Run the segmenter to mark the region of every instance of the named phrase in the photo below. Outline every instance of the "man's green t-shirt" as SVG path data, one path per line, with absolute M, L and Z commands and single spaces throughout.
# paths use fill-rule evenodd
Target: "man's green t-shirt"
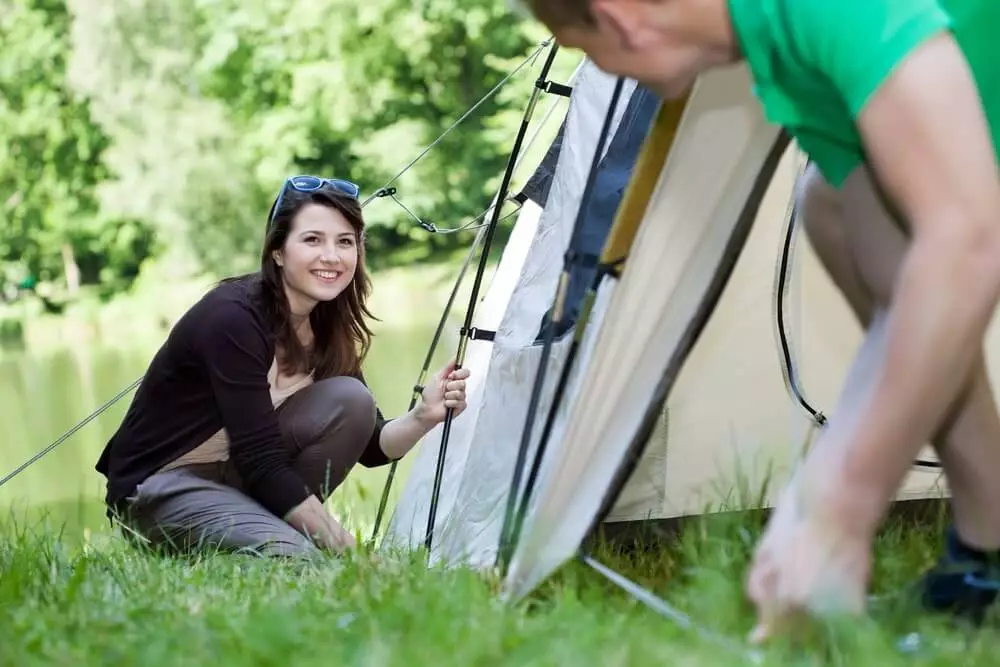
M 862 141 L 854 121 L 868 100 L 908 53 L 941 30 L 951 30 L 962 48 L 976 79 L 993 135 L 994 147 L 1000 155 L 1000 50 L 995 47 L 1000 21 L 1000 0 L 729 0 L 734 29 L 753 78 L 757 95 L 769 120 L 786 128 L 833 186 L 838 186 L 865 159 Z

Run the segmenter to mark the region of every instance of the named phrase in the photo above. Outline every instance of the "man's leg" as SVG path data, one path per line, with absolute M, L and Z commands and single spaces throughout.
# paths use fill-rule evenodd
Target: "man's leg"
M 891 300 L 893 286 L 909 240 L 886 211 L 865 171 L 857 170 L 839 193 L 825 183 L 811 165 L 800 185 L 800 210 L 809 237 L 820 259 L 866 329 L 884 315 Z M 958 555 L 977 555 L 963 544 L 990 551 L 1000 547 L 1000 518 L 993 508 L 1000 507 L 1000 485 L 994 481 L 1000 474 L 1000 422 L 983 357 L 981 354 L 969 382 L 938 432 L 933 442 L 947 474 L 952 495 L 955 535 L 949 535 L 950 550 Z

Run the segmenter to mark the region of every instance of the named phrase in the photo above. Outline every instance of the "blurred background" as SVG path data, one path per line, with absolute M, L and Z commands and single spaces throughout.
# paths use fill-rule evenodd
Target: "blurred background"
M 386 183 L 528 57 L 548 35 L 510 10 L 507 0 L 170 0 L 0 0 L 0 427 L 0 476 L 5 475 L 137 379 L 179 315 L 221 277 L 256 269 L 267 211 L 285 176 L 307 173 L 351 179 L 361 184 L 363 199 Z M 404 410 L 439 318 L 476 230 L 442 234 L 425 231 L 391 198 L 379 198 L 367 205 L 369 262 L 374 274 L 375 341 L 366 374 L 387 417 Z M 418 216 L 443 229 L 461 227 L 483 212 L 496 191 L 532 86 L 546 53 L 542 52 L 394 183 L 399 200 Z M 103 479 L 92 466 L 129 405 L 131 394 L 0 489 L 0 509 L 34 517 L 48 514 L 71 532 L 103 530 Z M 352 510 L 348 525 L 365 531 L 374 514 L 387 470 L 357 470 L 331 502 Z M 472 277 L 470 270 L 434 360 L 437 367 L 453 355 Z M 514 180 L 514 190 L 528 176 L 558 128 L 556 117 L 533 144 Z M 566 83 L 580 56 L 562 51 L 549 78 Z M 498 258 L 514 217 L 499 227 L 491 259 Z

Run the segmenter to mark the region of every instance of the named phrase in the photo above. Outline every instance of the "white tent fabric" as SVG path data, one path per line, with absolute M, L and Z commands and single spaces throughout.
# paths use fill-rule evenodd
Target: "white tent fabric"
M 604 281 L 587 334 L 587 352 L 580 357 L 581 380 L 563 407 L 565 433 L 553 438 L 505 583 L 505 595 L 520 598 L 576 551 L 601 510 L 649 403 L 668 366 L 676 361 L 701 303 L 716 275 L 741 211 L 778 135 L 778 128 L 767 124 L 752 96 L 745 68 L 733 68 L 700 79 L 687 105 L 679 130 L 620 279 Z M 737 491 L 745 487 L 753 498 L 770 468 L 774 478 L 767 504 L 771 505 L 812 426 L 807 414 L 791 400 L 782 375 L 774 328 L 773 287 L 794 180 L 801 158 L 794 146 L 786 152 L 761 203 L 755 223 L 718 304 L 674 381 L 664 414 L 629 481 L 617 496 L 607 521 L 668 518 L 746 506 Z M 803 284 L 798 293 L 799 366 L 807 392 L 830 410 L 860 338 L 860 331 L 806 244 L 801 244 L 793 270 Z M 939 497 L 937 471 L 914 471 L 908 477 L 902 497 Z
M 424 540 L 438 453 L 442 435 L 442 426 L 437 426 L 425 436 L 396 508 L 387 527 L 383 548 L 411 548 Z M 473 430 L 482 406 L 487 373 L 492 355 L 492 345 L 470 340 L 463 365 L 471 371 L 466 387 L 467 407 L 464 413 L 453 420 L 437 512 L 439 517 L 448 515 L 454 505 L 458 489 L 453 477 L 465 464 L 472 441 Z M 535 236 L 542 209 L 530 199 L 521 208 L 497 269 L 484 298 L 476 309 L 475 326 L 488 330 L 497 330 L 515 286 L 520 278 L 525 258 Z
M 499 275 L 490 286 L 485 302 L 477 308 L 476 327 L 497 331 L 493 343 L 471 341 L 466 364 L 475 379 L 467 388 L 469 408 L 453 422 L 435 524 L 431 561 L 466 562 L 477 566 L 493 564 L 531 384 L 539 363 L 540 349 L 532 344 L 544 314 L 551 305 L 562 262 L 616 80 L 585 60 L 575 76 L 563 143 L 544 212 L 535 224 L 523 225 L 520 219 L 504 252 L 499 270 L 510 278 L 516 271 L 516 287 Z M 383 548 L 411 547 L 423 543 L 441 435 L 440 426 L 426 435 L 386 532 Z M 623 89 L 612 129 L 619 123 L 634 82 L 629 82 Z M 562 356 L 553 353 L 553 372 L 557 375 Z

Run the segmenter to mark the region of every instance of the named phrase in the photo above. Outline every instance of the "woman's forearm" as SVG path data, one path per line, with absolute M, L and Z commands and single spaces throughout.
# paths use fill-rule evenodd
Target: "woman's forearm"
M 341 526 L 337 520 L 328 513 L 326 509 L 316 496 L 310 495 L 307 499 L 295 507 L 286 514 L 284 520 L 300 532 L 314 540 L 319 547 L 339 553 L 356 545 L 354 537 Z
M 418 410 L 414 409 L 400 417 L 387 422 L 381 431 L 380 442 L 380 447 L 387 457 L 393 460 L 402 458 L 437 424 L 420 418 Z

